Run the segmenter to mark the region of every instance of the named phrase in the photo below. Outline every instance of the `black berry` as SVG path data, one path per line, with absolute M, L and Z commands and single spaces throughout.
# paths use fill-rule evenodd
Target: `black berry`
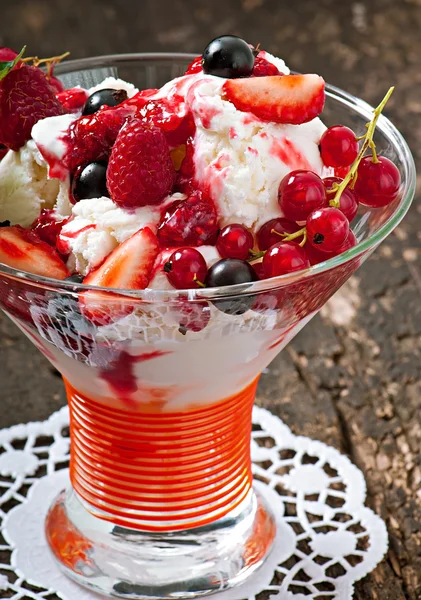
M 73 274 L 65 279 L 66 282 L 69 282 L 79 284 L 83 282 L 84 277 L 81 275 L 77 274 Z
M 93 114 L 99 110 L 104 105 L 111 107 L 116 106 L 128 98 L 127 92 L 122 89 L 111 89 L 105 88 L 95 92 L 87 99 L 83 108 L 82 115 L 88 115 Z
M 236 36 L 226 35 L 217 38 L 210 42 L 203 53 L 202 63 L 203 71 L 208 74 L 226 78 L 235 78 L 246 77 L 252 74 L 254 63 L 254 54 L 252 48 L 242 39 Z
M 107 163 L 98 161 L 89 164 L 76 173 L 72 182 L 72 194 L 76 202 L 82 199 L 100 198 L 104 196 L 109 198 L 109 193 L 107 189 L 106 180 Z
M 251 283 L 258 280 L 258 276 L 252 266 L 247 262 L 237 259 L 226 258 L 219 261 L 212 266 L 208 271 L 205 282 L 207 287 L 218 287 L 229 286 L 238 284 Z M 216 308 L 226 313 L 234 315 L 240 315 L 247 311 L 253 303 L 255 298 L 254 295 L 248 296 L 243 295 L 235 296 L 222 300 L 217 300 L 213 302 Z

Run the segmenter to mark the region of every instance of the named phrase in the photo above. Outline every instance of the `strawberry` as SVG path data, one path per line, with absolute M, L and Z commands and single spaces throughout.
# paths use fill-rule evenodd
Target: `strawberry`
M 65 156 L 65 162 L 71 173 L 74 173 L 77 167 L 84 166 L 95 161 L 108 160 L 113 145 L 121 128 L 134 111 L 134 107 L 122 107 L 118 106 L 111 108 L 102 108 L 94 114 L 80 117 L 70 127 L 67 136 L 67 142 L 68 150 Z
M 43 241 L 32 231 L 18 225 L 14 226 L 0 228 L 0 262 L 10 267 L 37 275 L 62 280 L 69 276 L 69 272 L 65 265 L 53 248 Z
M 111 252 L 100 267 L 91 272 L 85 277 L 83 284 L 95 286 L 128 290 L 140 290 L 146 288 L 149 282 L 154 264 L 160 250 L 158 241 L 154 233 L 146 226 L 134 234 Z M 108 293 L 96 291 L 89 291 L 82 294 L 79 301 L 83 316 L 96 325 L 104 325 L 128 315 L 133 311 L 134 305 L 130 298 Z
M 57 98 L 62 105 L 65 111 L 70 113 L 77 112 L 82 109 L 89 95 L 87 91 L 82 88 L 74 87 L 76 88 L 72 88 L 58 92 L 56 95 Z
M 39 68 L 20 63 L 11 69 L 0 81 L 0 143 L 16 151 L 30 139 L 33 125 L 43 118 L 63 114 L 63 107 L 55 96 L 46 76 Z
M 17 57 L 18 53 L 11 49 L 7 47 L 0 47 L 0 62 L 5 62 L 12 61 Z
M 257 77 L 233 79 L 228 79 L 223 86 L 223 92 L 226 99 L 233 103 L 238 110 L 252 113 L 259 118 L 266 121 L 288 124 L 301 124 L 312 120 L 322 112 L 325 100 L 324 81 L 322 77 L 314 74 L 306 74 L 304 75 L 292 75 Z
M 142 120 L 134 118 L 119 133 L 112 150 L 107 169 L 107 188 L 113 201 L 120 206 L 127 208 L 136 208 L 141 206 L 158 204 L 170 193 L 175 181 L 176 173 L 171 158 L 168 143 L 162 130 L 153 126 L 145 126 Z

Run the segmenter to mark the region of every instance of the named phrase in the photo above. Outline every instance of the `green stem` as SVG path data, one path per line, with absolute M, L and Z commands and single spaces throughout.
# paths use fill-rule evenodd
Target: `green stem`
M 340 197 L 347 186 L 352 182 L 351 187 L 355 184 L 359 164 L 364 156 L 366 151 L 370 147 L 373 154 L 373 162 L 379 162 L 377 156 L 373 139 L 374 133 L 378 119 L 395 88 L 391 87 L 388 91 L 383 99 L 374 111 L 374 115 L 371 121 L 366 125 L 367 129 L 367 133 L 360 139 L 365 139 L 357 156 L 348 173 L 339 186 L 334 197 L 329 204 L 334 207 L 338 208 L 340 204 Z

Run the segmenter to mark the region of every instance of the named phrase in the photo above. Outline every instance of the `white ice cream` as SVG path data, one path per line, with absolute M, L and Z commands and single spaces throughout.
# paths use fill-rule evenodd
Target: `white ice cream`
M 141 228 L 148 226 L 155 232 L 161 215 L 161 207 L 146 206 L 130 211 L 121 208 L 109 198 L 103 197 L 96 199 L 89 199 L 81 200 L 72 207 L 72 218 L 63 228 L 60 235 L 61 243 L 67 245 L 68 251 L 71 255 L 72 266 L 78 272 L 84 275 L 90 270 L 101 264 L 108 254 L 118 245 L 123 242 Z
M 19 224 L 25 227 L 30 227 L 33 222 L 44 208 L 52 208 L 55 204 L 59 189 L 59 180 L 47 178 L 47 164 L 40 153 L 34 141 L 30 140 L 17 152 L 10 150 L 0 162 L 0 222 L 8 220 L 12 225 Z

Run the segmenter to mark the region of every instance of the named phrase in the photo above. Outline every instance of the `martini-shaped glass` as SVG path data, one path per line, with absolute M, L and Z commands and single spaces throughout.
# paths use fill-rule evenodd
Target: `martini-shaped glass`
M 378 152 L 393 160 L 401 172 L 401 192 L 394 203 L 378 210 L 361 207 L 352 227 L 359 243 L 350 251 L 301 272 L 245 285 L 187 291 L 170 290 L 113 291 L 42 278 L 0 265 L 0 306 L 63 375 L 71 414 L 71 487 L 59 494 L 46 520 L 46 538 L 59 565 L 72 579 L 105 595 L 129 598 L 194 598 L 238 585 L 260 566 L 271 551 L 277 525 L 262 496 L 254 492 L 250 453 L 251 414 L 259 374 L 401 221 L 410 206 L 415 190 L 415 169 L 409 149 L 399 132 L 384 116 L 379 117 L 375 137 Z M 110 74 L 133 82 L 139 89 L 157 87 L 185 71 L 191 55 L 133 54 L 73 61 L 55 68 L 66 87 L 78 85 L 89 89 Z M 328 125 L 342 123 L 361 135 L 374 110 L 368 104 L 328 85 L 323 121 Z M 88 321 L 81 315 L 81 305 L 95 306 L 97 324 Z

